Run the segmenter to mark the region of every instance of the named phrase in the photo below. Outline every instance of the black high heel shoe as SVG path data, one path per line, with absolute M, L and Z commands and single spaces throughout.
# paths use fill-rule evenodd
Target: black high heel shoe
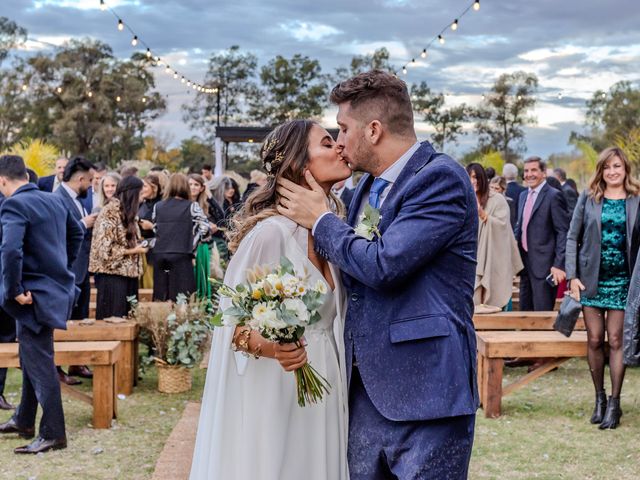
M 607 401 L 606 392 L 603 390 L 596 392 L 596 396 L 594 410 L 590 422 L 592 424 L 598 424 L 602 423 L 607 407 Z
M 620 399 L 618 398 L 609 397 L 609 399 L 606 411 L 604 418 L 598 428 L 603 430 L 606 429 L 615 429 L 619 425 L 622 414 L 620 407 Z

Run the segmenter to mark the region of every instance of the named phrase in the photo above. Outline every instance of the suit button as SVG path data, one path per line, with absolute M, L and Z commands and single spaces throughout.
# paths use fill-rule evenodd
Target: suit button
M 357 302 L 359 298 L 359 295 L 355 293 L 354 292 L 351 296 L 351 300 L 354 302 Z

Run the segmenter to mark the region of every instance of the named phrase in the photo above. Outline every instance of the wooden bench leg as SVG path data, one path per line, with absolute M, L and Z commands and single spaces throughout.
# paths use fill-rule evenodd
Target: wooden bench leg
M 486 358 L 483 360 L 484 366 L 482 391 L 483 395 L 482 402 L 485 413 L 485 417 L 490 418 L 496 418 L 500 416 L 501 412 L 502 383 L 504 359 L 500 358 Z
M 135 373 L 136 369 L 135 368 L 136 364 L 134 354 L 134 341 L 122 341 L 122 356 L 119 362 L 117 388 L 118 393 L 121 393 L 128 396 L 133 392 Z
M 114 384 L 116 380 L 116 365 L 102 365 L 94 367 L 93 384 L 93 427 L 96 429 L 103 429 L 110 428 L 112 419 L 114 415 L 116 407 L 116 389 Z
M 539 367 L 516 381 L 506 386 L 503 391 L 503 397 L 526 385 L 532 381 L 551 371 L 571 358 L 554 358 L 547 361 Z

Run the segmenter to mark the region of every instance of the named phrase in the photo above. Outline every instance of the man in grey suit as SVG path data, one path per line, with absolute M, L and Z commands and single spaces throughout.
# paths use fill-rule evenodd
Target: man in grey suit
M 565 279 L 565 253 L 567 233 L 569 222 L 564 194 L 546 184 L 545 163 L 538 157 L 531 157 L 525 160 L 524 177 L 529 188 L 520 194 L 518 218 L 515 234 L 525 268 L 521 273 L 520 294 L 520 310 L 525 311 L 546 311 L 553 310 L 558 284 Z

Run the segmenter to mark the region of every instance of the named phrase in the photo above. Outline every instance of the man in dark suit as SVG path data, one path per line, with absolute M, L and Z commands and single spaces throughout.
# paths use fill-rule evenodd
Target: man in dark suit
M 566 203 L 563 193 L 546 184 L 545 163 L 538 157 L 530 157 L 525 162 L 524 178 L 529 188 L 520 194 L 518 219 L 515 234 L 525 268 L 521 273 L 520 294 L 520 310 L 525 311 L 553 311 L 556 295 L 557 287 L 566 277 L 564 269 L 566 241 L 569 220 L 566 208 Z
M 507 183 L 505 194 L 507 198 L 511 199 L 513 207 L 512 211 L 516 214 L 511 216 L 511 224 L 513 229 L 515 229 L 517 222 L 517 213 L 519 210 L 519 199 L 522 192 L 526 190 L 526 187 L 521 186 L 517 181 L 518 173 L 518 169 L 516 165 L 510 163 L 506 163 L 503 168 L 502 175 L 505 179 Z
M 88 317 L 91 291 L 89 274 L 88 269 L 91 245 L 92 229 L 98 213 L 89 213 L 81 203 L 88 195 L 88 191 L 91 185 L 94 168 L 92 164 L 82 157 L 78 156 L 71 159 L 64 170 L 62 186 L 53 194 L 60 197 L 67 209 L 83 228 L 84 237 L 80 251 L 72 266 L 72 270 L 75 276 L 75 284 L 80 290 L 79 296 L 70 318 L 74 320 L 81 320 Z M 92 374 L 89 368 L 85 366 L 71 366 L 69 370 L 69 376 L 79 376 L 85 378 L 92 378 Z M 62 381 L 71 385 L 79 383 L 76 379 L 70 379 L 59 366 L 58 371 Z
M 62 181 L 64 170 L 68 162 L 67 158 L 62 157 L 56 160 L 55 165 L 55 174 L 43 177 L 38 180 L 38 187 L 41 191 L 50 192 L 55 192 L 59 187 Z
M 578 198 L 578 193 L 567 181 L 567 175 L 565 170 L 561 168 L 555 168 L 553 171 L 556 179 L 561 183 L 562 193 L 564 194 L 567 206 L 567 209 L 570 219 L 573 214 Z
M 82 228 L 65 207 L 59 197 L 41 192 L 26 180 L 26 168 L 21 156 L 0 156 L 0 192 L 7 197 L 0 210 L 0 220 L 2 227 L 1 259 L 2 277 L 0 296 L 3 308 L 16 320 L 19 343 L 19 355 L 23 376 L 21 402 L 11 419 L 0 425 L 0 433 L 7 434 L 15 433 L 24 438 L 32 438 L 35 434 L 36 413 L 38 404 L 42 407 L 39 435 L 32 443 L 14 450 L 17 454 L 35 454 L 55 449 L 66 448 L 67 444 L 60 387 L 54 361 L 53 342 L 53 329 L 64 329 L 77 297 L 73 274 L 70 269 L 79 251 L 83 237 Z
M 102 163 L 93 164 L 93 179 L 84 199 L 81 195 L 78 199 L 88 214 L 94 212 L 94 207 L 98 205 L 98 194 L 101 181 L 107 172 L 106 166 Z
M 347 180 L 342 180 L 344 181 L 339 182 L 332 187 L 332 192 L 341 200 L 345 207 L 346 214 L 348 214 L 350 204 L 354 193 L 354 189 L 349 189 L 346 185 Z

